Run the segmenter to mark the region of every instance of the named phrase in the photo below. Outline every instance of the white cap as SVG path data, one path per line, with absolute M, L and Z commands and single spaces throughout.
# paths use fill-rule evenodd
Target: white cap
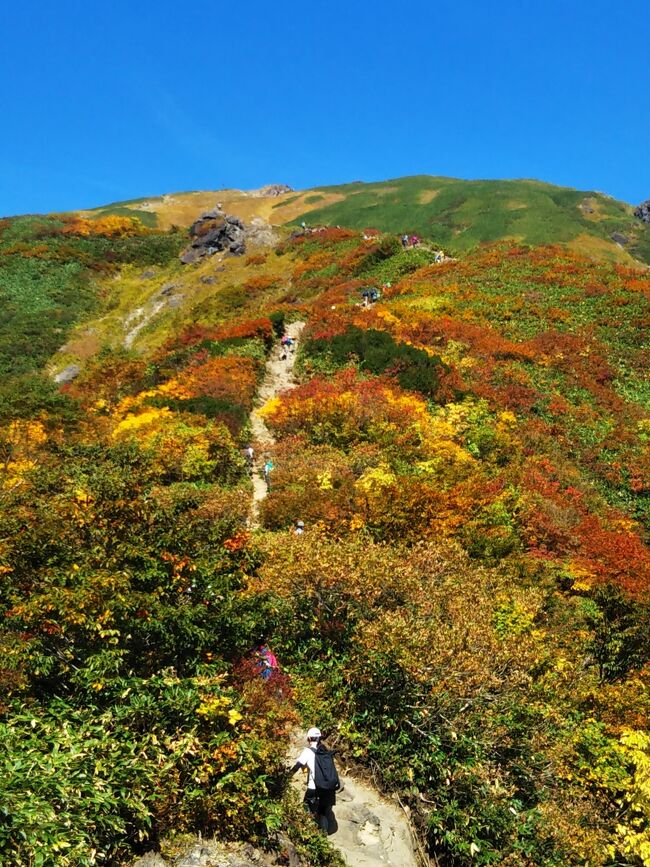
M 316 739 L 320 739 L 322 736 L 320 729 L 316 727 L 313 727 L 308 730 L 307 735 L 308 740 Z

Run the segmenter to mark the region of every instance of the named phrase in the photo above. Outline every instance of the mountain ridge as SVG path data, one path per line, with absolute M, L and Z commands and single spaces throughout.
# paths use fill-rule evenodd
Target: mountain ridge
M 485 243 L 508 241 L 531 244 L 562 243 L 570 249 L 598 259 L 645 266 L 650 265 L 650 225 L 635 215 L 635 207 L 606 193 L 556 185 L 535 178 L 513 179 L 462 179 L 443 176 L 415 175 L 368 182 L 356 181 L 292 191 L 279 184 L 250 191 L 235 189 L 189 191 L 129 200 L 73 212 L 84 216 L 100 217 L 112 214 L 138 217 L 146 225 L 163 229 L 188 226 L 203 212 L 219 201 L 227 212 L 246 221 L 259 216 L 275 226 L 300 226 L 302 222 L 329 226 L 342 225 L 359 229 L 370 227 L 383 231 L 417 233 L 458 255 Z M 273 189 L 273 195 L 264 195 L 266 189 Z

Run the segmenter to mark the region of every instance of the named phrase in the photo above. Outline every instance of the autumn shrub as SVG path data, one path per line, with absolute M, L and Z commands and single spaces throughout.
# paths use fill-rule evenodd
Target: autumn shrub
M 263 413 L 273 427 L 282 435 L 305 433 L 314 444 L 325 443 L 348 449 L 354 444 L 368 442 L 380 444 L 389 451 L 398 453 L 405 457 L 419 452 L 425 439 L 430 418 L 425 405 L 420 399 L 402 390 L 387 379 L 376 378 L 364 379 L 353 370 L 340 371 L 332 380 L 317 378 L 269 402 L 263 409 Z
M 327 355 L 338 365 L 346 364 L 351 358 L 357 358 L 362 368 L 376 375 L 388 372 L 394 375 L 402 388 L 420 392 L 435 399 L 439 388 L 440 374 L 445 368 L 440 358 L 409 345 L 396 342 L 392 336 L 386 332 L 369 329 L 365 330 L 354 326 L 343 334 L 336 335 L 329 339 L 312 340 L 306 343 L 304 351 L 307 356 Z

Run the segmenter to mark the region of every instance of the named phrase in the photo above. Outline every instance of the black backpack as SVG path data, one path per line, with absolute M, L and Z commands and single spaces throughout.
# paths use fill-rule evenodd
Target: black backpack
M 340 787 L 339 777 L 334 762 L 334 753 L 321 744 L 319 744 L 315 752 L 315 784 L 317 788 L 332 791 L 337 791 Z

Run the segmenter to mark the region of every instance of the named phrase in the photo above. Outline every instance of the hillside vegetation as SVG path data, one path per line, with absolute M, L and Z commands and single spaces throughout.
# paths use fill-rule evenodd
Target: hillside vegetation
M 564 246 L 499 243 L 438 264 L 428 246 L 403 251 L 395 234 L 361 233 L 353 227 L 289 234 L 276 246 L 181 267 L 182 231 L 145 226 L 123 214 L 11 220 L 0 225 L 0 284 L 13 305 L 11 322 L 0 335 L 5 373 L 0 421 L 0 685 L 0 859 L 16 866 L 122 864 L 170 834 L 196 829 L 280 850 L 291 838 L 305 865 L 336 865 L 337 857 L 301 814 L 282 772 L 291 731 L 298 724 L 319 724 L 342 751 L 405 805 L 433 863 L 443 866 L 646 867 L 650 864 L 650 546 L 650 395 L 647 382 L 650 273 L 587 258 Z M 242 452 L 250 437 L 249 416 L 268 356 L 287 322 L 306 319 L 298 354 L 299 386 L 270 399 L 260 411 L 275 437 L 271 491 L 260 504 L 260 530 L 248 527 L 252 486 Z M 250 648 L 265 631 L 283 669 L 267 683 L 256 672 Z M 41 369 L 57 370 L 72 358 L 83 368 L 79 376 L 57 390 Z M 367 287 L 381 290 L 377 304 L 361 303 Z M 291 532 L 298 518 L 306 522 L 303 536 Z
M 357 182 L 271 196 L 234 190 L 174 194 L 110 206 L 97 210 L 98 214 L 131 214 L 165 230 L 172 225 L 187 226 L 203 211 L 220 199 L 228 211 L 248 220 L 257 215 L 276 225 L 307 223 L 311 225 L 344 226 L 363 229 L 369 226 L 392 233 L 417 233 L 454 253 L 468 252 L 481 244 L 507 240 L 537 245 L 559 243 L 591 258 L 634 264 L 634 259 L 650 265 L 650 225 L 634 217 L 632 207 L 600 192 L 582 191 L 533 180 L 466 180 L 422 175 L 372 183 Z

